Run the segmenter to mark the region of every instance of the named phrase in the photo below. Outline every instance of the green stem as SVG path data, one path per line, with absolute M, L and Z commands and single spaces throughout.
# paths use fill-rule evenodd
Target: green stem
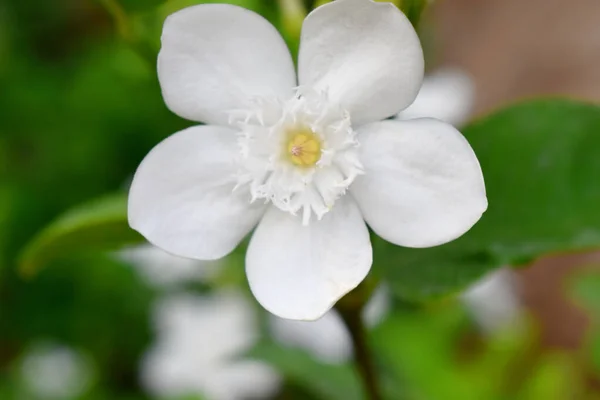
M 369 400 L 381 400 L 382 396 L 372 354 L 368 344 L 367 335 L 362 315 L 362 311 L 364 306 L 364 302 L 351 301 L 344 303 L 343 299 L 336 307 L 340 314 L 350 334 L 353 346 L 354 354 L 354 362 L 362 381 L 366 395 Z

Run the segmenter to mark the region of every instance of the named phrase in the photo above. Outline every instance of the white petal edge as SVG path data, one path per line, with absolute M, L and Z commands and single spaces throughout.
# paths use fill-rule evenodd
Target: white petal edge
M 424 67 L 423 53 L 418 36 L 407 17 L 390 3 L 376 3 L 370 0 L 338 0 L 319 7 L 308 15 L 303 25 L 299 55 L 299 85 L 327 92 L 331 100 L 338 103 L 350 112 L 354 126 L 387 118 L 396 114 L 413 102 L 422 83 Z
M 470 75 L 458 68 L 446 67 L 438 70 L 424 78 L 423 84 L 414 102 L 407 108 L 395 117 L 401 120 L 430 117 L 441 120 L 455 126 L 461 126 L 466 122 L 472 111 L 474 103 L 475 91 L 475 85 Z
M 264 205 L 250 204 L 249 193 L 234 191 L 237 152 L 235 131 L 229 128 L 212 126 L 197 126 L 180 131 L 161 142 L 146 156 L 135 173 L 129 194 L 128 209 L 129 224 L 150 242 L 168 252 L 179 256 L 205 260 L 218 259 L 230 253 L 255 225 L 264 212 Z
M 397 121 L 391 120 L 370 124 L 359 129 L 362 160 L 366 174 L 356 179 L 350 189 L 358 203 L 365 219 L 371 228 L 384 239 L 397 245 L 420 248 L 440 245 L 458 238 L 470 229 L 480 218 L 488 206 L 482 172 L 475 154 L 466 139 L 453 126 L 434 119 L 417 119 L 408 121 Z
M 165 21 L 162 34 L 162 45 L 158 58 L 158 74 L 164 100 L 170 109 L 183 118 L 218 125 L 226 125 L 229 117 L 228 112 L 247 108 L 248 102 L 257 97 L 290 97 L 296 84 L 296 74 L 289 50 L 277 30 L 261 16 L 244 8 L 225 4 L 202 4 L 185 8 L 169 16 Z
M 301 216 L 293 216 L 274 207 L 270 207 L 252 236 L 246 257 L 246 272 L 252 292 L 261 305 L 270 312 L 282 318 L 301 320 L 314 320 L 320 318 L 344 295 L 354 288 L 365 278 L 372 264 L 372 250 L 368 231 L 356 203 L 347 195 L 337 200 L 332 210 L 325 215 L 321 221 L 314 221 L 307 226 L 303 226 Z

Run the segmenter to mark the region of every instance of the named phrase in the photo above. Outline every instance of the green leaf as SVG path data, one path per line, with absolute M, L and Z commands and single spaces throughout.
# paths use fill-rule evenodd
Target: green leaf
M 576 304 L 586 311 L 588 318 L 592 321 L 584 343 L 584 350 L 583 354 L 586 354 L 591 364 L 595 371 L 600 373 L 600 270 L 598 265 L 592 265 L 572 278 L 569 283 L 568 290 L 570 296 Z
M 574 361 L 565 354 L 556 352 L 544 355 L 538 367 L 532 371 L 520 394 L 517 398 L 520 400 L 532 400 L 543 399 L 548 400 L 579 399 L 584 398 L 582 384 L 576 370 Z
M 143 237 L 129 227 L 127 219 L 127 197 L 123 194 L 116 194 L 89 202 L 66 212 L 39 233 L 25 248 L 21 255 L 19 265 L 22 273 L 26 275 L 33 274 L 49 261 L 60 257 L 87 250 L 107 250 L 144 242 Z
M 393 292 L 407 300 L 422 301 L 441 296 L 464 288 L 494 268 L 506 265 L 522 265 L 547 253 L 568 252 L 600 247 L 600 179 L 600 108 L 584 103 L 556 99 L 531 101 L 512 106 L 468 126 L 463 132 L 473 147 L 481 164 L 486 182 L 489 208 L 480 221 L 464 236 L 446 245 L 427 249 L 409 249 L 395 246 L 373 237 L 375 272 L 390 281 Z
M 386 321 L 375 329 L 371 342 L 387 369 L 395 375 L 396 380 L 410 396 L 405 398 L 426 399 L 492 399 L 484 386 L 456 362 L 456 354 L 457 334 L 465 316 L 461 309 L 450 304 L 440 310 L 429 310 L 429 312 L 397 312 L 389 316 Z
M 600 269 L 596 266 L 590 266 L 590 268 L 576 275 L 569 283 L 569 289 L 570 295 L 576 303 L 589 312 L 592 317 L 596 318 L 600 318 Z
M 249 355 L 254 358 L 263 360 L 267 362 L 280 372 L 288 379 L 323 400 L 363 400 L 361 382 L 350 365 L 332 365 L 320 363 L 301 350 L 287 348 L 268 343 L 261 343 L 255 347 Z

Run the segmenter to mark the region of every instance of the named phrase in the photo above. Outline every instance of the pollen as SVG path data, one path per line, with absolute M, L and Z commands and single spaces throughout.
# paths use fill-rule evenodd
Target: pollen
M 321 140 L 311 129 L 302 127 L 303 128 L 295 128 L 289 131 L 289 139 L 285 151 L 287 158 L 294 164 L 301 167 L 310 167 L 315 165 L 321 157 Z

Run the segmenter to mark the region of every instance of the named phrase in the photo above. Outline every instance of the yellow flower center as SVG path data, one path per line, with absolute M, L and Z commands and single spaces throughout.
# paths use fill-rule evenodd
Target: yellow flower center
M 292 163 L 301 167 L 310 167 L 315 165 L 319 160 L 321 156 L 321 140 L 311 129 L 304 127 L 292 129 L 289 133 L 289 139 L 286 148 L 286 154 Z

